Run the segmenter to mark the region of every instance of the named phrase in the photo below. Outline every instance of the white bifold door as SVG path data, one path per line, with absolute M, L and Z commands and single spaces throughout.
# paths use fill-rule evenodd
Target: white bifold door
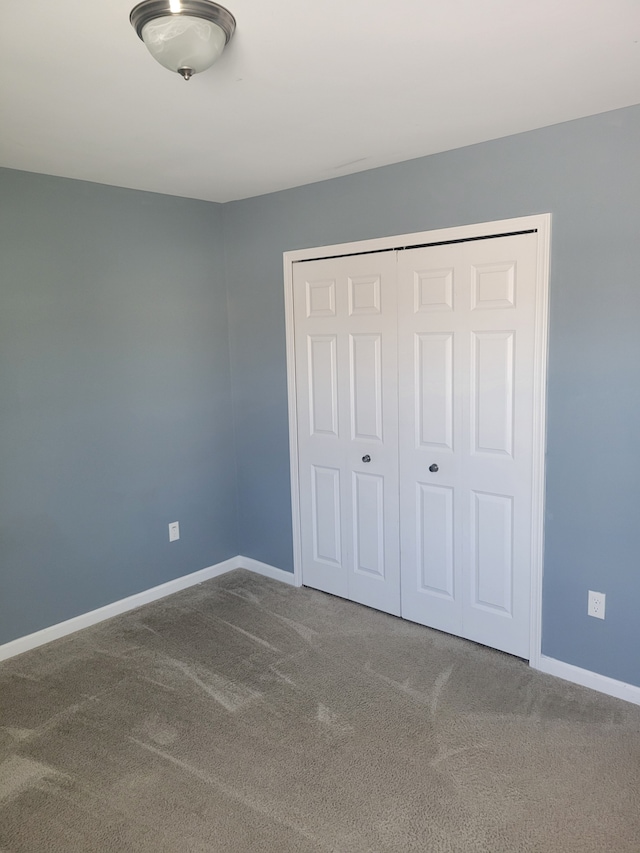
M 294 296 L 299 447 L 299 467 L 301 502 L 301 530 L 304 584 L 392 613 L 400 615 L 398 409 L 396 257 L 394 252 L 297 263 L 294 274 Z
M 534 392 L 534 350 L 537 243 L 534 233 L 297 263 L 293 266 L 302 566 L 304 584 L 524 657 L 529 657 Z

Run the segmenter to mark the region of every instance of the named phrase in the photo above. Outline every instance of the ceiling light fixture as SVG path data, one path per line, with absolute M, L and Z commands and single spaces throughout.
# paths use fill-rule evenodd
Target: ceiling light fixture
M 178 73 L 187 81 L 196 73 L 206 70 L 218 59 L 235 31 L 236 23 L 234 16 L 225 8 L 210 0 L 145 0 L 134 7 L 130 15 L 130 22 L 154 58 L 163 66 Z

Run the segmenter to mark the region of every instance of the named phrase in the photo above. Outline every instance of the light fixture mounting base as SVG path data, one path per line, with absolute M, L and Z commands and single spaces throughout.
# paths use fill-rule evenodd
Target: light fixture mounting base
M 130 21 L 138 36 L 142 40 L 142 31 L 145 25 L 155 19 L 174 15 L 179 16 L 200 18 L 216 25 L 223 29 L 227 45 L 235 31 L 236 23 L 235 18 L 229 10 L 211 0 L 181 0 L 179 11 L 173 12 L 171 0 L 144 0 L 133 8 L 130 15 Z

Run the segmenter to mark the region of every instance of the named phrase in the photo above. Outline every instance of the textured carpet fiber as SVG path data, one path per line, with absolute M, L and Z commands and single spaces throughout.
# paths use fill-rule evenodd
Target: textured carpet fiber
M 451 853 L 517 853 L 521 851 L 637 853 L 640 849 L 640 708 L 533 672 L 519 660 L 311 590 L 297 589 L 238 570 L 0 665 L 0 851 L 154 851 L 252 851 L 282 853 L 417 851 Z

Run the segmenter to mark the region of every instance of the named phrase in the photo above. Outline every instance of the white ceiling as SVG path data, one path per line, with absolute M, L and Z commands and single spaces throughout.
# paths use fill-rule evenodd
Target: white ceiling
M 0 10 L 0 166 L 215 201 L 248 197 L 447 150 L 640 102 L 640 5 L 637 0 L 337 0 L 227 0 L 238 24 L 235 36 L 216 66 L 187 82 L 155 63 L 127 20 L 135 0 L 3 0 Z

